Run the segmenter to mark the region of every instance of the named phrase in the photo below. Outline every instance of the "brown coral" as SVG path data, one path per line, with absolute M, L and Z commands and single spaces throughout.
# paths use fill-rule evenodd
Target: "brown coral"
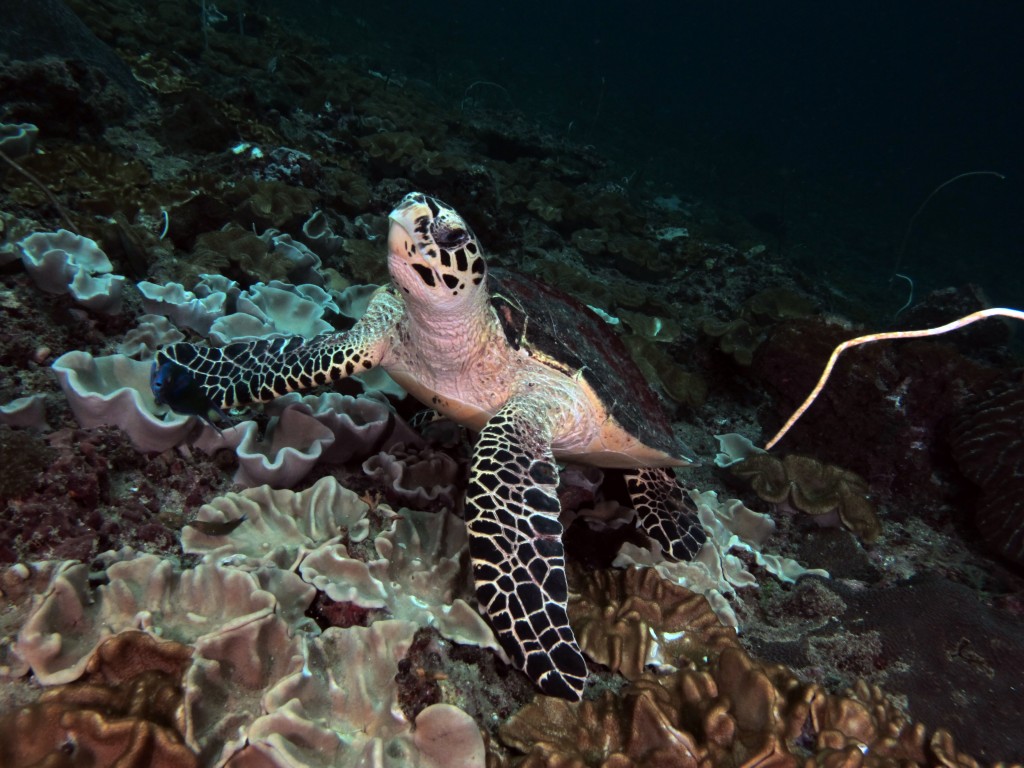
M 46 691 L 37 703 L 0 718 L 0 766 L 101 766 L 169 768 L 194 768 L 198 758 L 183 742 L 182 678 L 191 658 L 191 649 L 177 643 L 158 640 L 142 632 L 130 631 L 113 636 L 98 647 L 86 666 L 86 673 L 80 681 Z
M 267 241 L 239 226 L 229 224 L 224 229 L 205 233 L 197 238 L 193 255 L 186 263 L 177 279 L 190 288 L 202 273 L 221 274 L 232 278 L 247 286 L 258 281 L 285 280 L 294 265 L 279 252 L 272 251 Z
M 719 624 L 703 599 L 680 587 L 662 582 L 654 572 L 634 570 L 587 575 L 569 572 L 577 594 L 570 600 L 570 616 L 582 647 L 593 656 L 621 670 L 632 681 L 618 696 L 607 690 L 595 698 L 578 704 L 540 695 L 498 729 L 501 743 L 524 754 L 504 761 L 492 747 L 491 764 L 525 768 L 642 768 L 660 766 L 703 768 L 755 766 L 850 768 L 907 768 L 918 765 L 972 768 L 980 764 L 957 749 L 950 733 L 941 729 L 930 735 L 922 724 L 913 724 L 878 687 L 860 681 L 840 695 L 800 680 L 787 666 L 757 662 L 738 643 L 734 633 Z M 644 670 L 639 634 L 664 633 L 669 626 L 689 637 L 689 646 L 679 670 L 665 676 Z M 591 606 L 581 618 L 580 604 Z
M 763 290 L 749 298 L 744 304 L 738 317 L 725 322 L 714 318 L 706 318 L 701 325 L 701 329 L 706 335 L 717 338 L 720 350 L 731 357 L 741 366 L 750 366 L 753 362 L 755 353 L 768 336 L 771 328 L 786 319 L 805 317 L 813 312 L 813 305 L 806 297 L 783 288 L 776 287 Z
M 878 688 L 860 682 L 842 695 L 832 695 L 818 685 L 801 683 L 784 665 L 761 665 L 738 647 L 729 647 L 708 665 L 695 665 L 665 678 L 644 674 L 617 698 L 607 691 L 596 700 L 576 704 L 541 696 L 518 712 L 499 731 L 501 742 L 526 754 L 507 763 L 518 768 L 621 768 L 667 766 L 701 768 L 713 766 L 826 766 L 830 768 L 889 767 L 921 765 L 979 766 L 972 758 L 958 751 L 950 733 L 940 729 L 929 737 L 925 726 L 909 722 Z
M 756 454 L 733 466 L 732 471 L 737 476 L 748 480 L 754 490 L 763 500 L 778 504 L 790 501 L 795 508 L 810 515 L 821 516 L 836 513 L 842 525 L 866 542 L 874 542 L 880 533 L 880 523 L 873 505 L 867 497 L 867 482 L 857 474 L 806 456 L 788 455 L 783 459 L 767 454 Z
M 632 356 L 648 381 L 660 385 L 664 392 L 675 402 L 697 408 L 704 404 L 708 395 L 708 384 L 700 375 L 684 370 L 671 355 L 664 351 L 664 345 L 651 341 L 640 336 L 629 337 L 628 343 Z
M 277 181 L 258 181 L 248 178 L 242 180 L 238 185 L 226 198 L 235 205 L 234 220 L 244 227 L 254 226 L 260 230 L 270 228 L 285 229 L 298 226 L 311 214 L 314 202 L 317 197 L 315 193 Z
M 722 625 L 704 597 L 663 579 L 654 570 L 633 567 L 584 573 L 578 567 L 570 572 L 573 588 L 568 607 L 569 617 L 581 647 L 589 657 L 634 680 L 642 676 L 648 664 L 673 666 L 714 653 L 729 647 L 738 647 L 735 631 Z

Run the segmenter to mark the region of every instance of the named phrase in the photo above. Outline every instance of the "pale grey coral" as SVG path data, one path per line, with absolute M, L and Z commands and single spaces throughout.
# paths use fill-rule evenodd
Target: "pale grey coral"
M 42 593 L 47 589 L 58 571 L 68 568 L 71 564 L 52 561 L 44 561 L 32 564 L 15 564 L 0 572 L 0 599 L 4 608 L 0 612 L 0 677 L 21 677 L 29 672 L 30 664 L 24 655 L 25 649 L 19 647 L 15 640 L 17 633 L 26 620 L 37 607 Z
M 384 603 L 392 616 L 436 627 L 441 634 L 458 643 L 488 647 L 504 657 L 491 629 L 477 612 L 463 598 L 473 594 L 473 583 L 468 561 L 468 540 L 464 521 L 448 511 L 433 513 L 402 509 L 397 514 L 390 529 L 376 538 L 374 543 L 380 559 L 368 563 L 369 571 L 384 587 L 388 595 Z
M 315 585 L 333 600 L 354 603 L 365 608 L 386 609 L 390 616 L 425 626 L 435 626 L 441 634 L 458 643 L 491 648 L 504 658 L 491 630 L 476 611 L 462 598 L 473 592 L 465 555 L 466 541 L 465 524 L 448 512 L 428 513 L 402 509 L 397 514 L 390 529 L 376 538 L 374 544 L 381 558 L 365 563 L 348 557 L 343 547 L 322 547 L 310 553 L 298 568 L 303 579 Z
M 319 547 L 337 544 L 344 536 L 351 542 L 363 541 L 369 533 L 368 505 L 332 477 L 324 477 L 305 491 L 275 490 L 264 486 L 222 496 L 201 507 L 197 515 L 197 520 L 221 523 L 236 520 L 244 515 L 246 522 L 225 535 L 209 536 L 190 526 L 182 531 L 182 546 L 185 553 L 200 554 L 207 561 L 219 561 L 229 557 L 234 564 L 254 568 L 267 563 L 289 571 L 295 570 L 308 554 Z
M 246 768 L 285 766 L 363 767 L 484 768 L 486 748 L 478 726 L 468 714 L 448 704 L 431 705 L 418 714 L 414 727 L 400 711 L 395 680 L 399 662 L 409 650 L 416 625 L 388 619 L 370 627 L 330 628 L 317 638 L 289 638 L 271 621 L 251 625 L 239 633 L 248 639 L 247 677 L 222 673 L 222 664 L 237 664 L 240 649 L 213 642 L 204 644 L 188 676 L 185 707 L 189 744 L 200 751 L 204 764 L 220 765 L 230 757 L 230 766 Z
M 431 502 L 440 501 L 449 507 L 454 506 L 457 489 L 456 483 L 461 474 L 459 464 L 448 454 L 428 448 L 407 447 L 404 443 L 398 443 L 363 462 L 363 471 L 383 484 L 390 500 L 422 507 Z
M 290 408 L 303 411 L 331 430 L 335 438 L 334 443 L 324 449 L 322 460 L 329 463 L 343 463 L 355 458 L 364 458 L 376 449 L 388 447 L 397 442 L 407 441 L 415 443 L 419 439 L 415 432 L 397 414 L 386 398 L 373 394 L 354 397 L 334 392 L 329 392 L 318 395 L 303 395 L 292 393 L 278 398 L 268 407 L 268 411 L 273 412 Z
M 215 319 L 223 315 L 228 295 L 222 292 L 213 292 L 203 297 L 185 289 L 183 285 L 171 282 L 162 285 L 145 281 L 136 284 L 143 298 L 142 304 L 147 313 L 162 315 L 167 317 L 178 327 L 192 329 L 204 335 L 208 334 Z
M 304 238 L 312 250 L 322 257 L 329 258 L 334 256 L 340 252 L 344 243 L 344 237 L 335 234 L 326 216 L 322 210 L 316 210 L 303 224 L 301 230 Z
M 10 158 L 15 159 L 33 153 L 38 139 L 39 130 L 37 126 L 31 123 L 0 123 L 0 149 Z
M 113 267 L 108 258 L 95 241 L 60 228 L 57 232 L 36 232 L 19 241 L 24 266 L 39 288 L 49 293 L 57 294 L 70 293 L 79 304 L 97 312 L 115 313 L 121 310 L 121 295 L 125 277 L 111 274 Z
M 289 235 L 272 228 L 267 230 L 260 236 L 275 254 L 283 256 L 291 265 L 288 271 L 288 278 L 298 283 L 314 284 L 322 286 L 325 281 L 321 271 L 322 263 L 319 255 L 304 244 L 294 239 Z
M 265 713 L 263 699 L 286 677 L 303 671 L 306 644 L 303 637 L 291 635 L 286 624 L 279 616 L 269 613 L 256 616 L 224 633 L 202 637 L 196 643 L 195 658 L 186 676 L 184 705 L 187 743 L 198 752 L 203 765 L 222 765 L 246 746 L 252 726 Z
M 144 360 L 151 360 L 159 348 L 175 342 L 184 340 L 185 336 L 165 317 L 153 314 L 145 314 L 139 317 L 136 328 L 127 332 L 124 338 L 117 348 L 117 352 L 126 356 Z
M 236 282 L 220 275 L 204 274 L 191 292 L 186 290 L 182 284 L 170 282 L 162 285 L 145 281 L 136 284 L 143 297 L 143 306 L 146 312 L 167 317 L 178 327 L 191 329 L 208 336 L 213 322 L 232 307 L 241 290 Z
M 235 450 L 240 464 L 233 481 L 244 486 L 269 485 L 280 488 L 291 487 L 308 474 L 327 448 L 335 441 L 334 433 L 314 418 L 294 408 L 287 408 L 278 416 L 270 419 L 263 439 L 258 439 L 255 422 L 246 422 L 246 434 Z
M 117 426 L 124 430 L 138 450 L 146 452 L 161 452 L 184 441 L 195 425 L 195 417 L 175 414 L 165 407 L 156 404 L 149 385 L 150 363 L 133 360 L 121 354 L 97 357 L 83 351 L 71 351 L 58 358 L 52 366 L 72 410 L 79 423 L 86 428 L 109 425 Z
M 209 334 L 213 342 L 218 345 L 276 335 L 301 336 L 308 339 L 334 330 L 333 326 L 322 317 L 327 310 L 337 313 L 339 309 L 328 292 L 313 284 L 293 285 L 275 280 L 268 284 L 258 283 L 241 293 L 236 300 L 236 312 L 218 318 L 212 323 Z
M 0 424 L 16 427 L 39 428 L 46 427 L 45 396 L 41 394 L 37 394 L 19 398 L 0 406 Z
M 351 319 L 358 319 L 365 313 L 370 301 L 380 287 L 373 284 L 357 284 L 349 286 L 342 291 L 332 291 L 332 295 L 339 309 L 340 314 Z
M 413 621 L 422 626 L 436 626 L 441 633 L 458 643 L 478 645 L 500 651 L 490 628 L 464 598 L 473 593 L 467 559 L 465 523 L 449 512 L 427 513 L 404 509 L 394 514 L 391 527 L 373 540 L 379 559 L 366 562 L 351 557 L 344 539 L 350 544 L 363 540 L 368 532 L 367 505 L 329 476 L 303 492 L 275 491 L 263 487 L 226 495 L 199 509 L 199 520 L 224 523 L 245 516 L 245 522 L 225 536 L 208 536 L 190 527 L 182 533 L 183 550 L 204 556 L 205 561 L 228 561 L 252 569 L 264 564 L 297 571 L 303 579 L 337 602 L 352 602 L 367 609 L 386 609 L 392 617 Z M 382 505 L 377 511 L 389 514 L 390 509 Z
M 487 751 L 479 728 L 468 714 L 448 704 L 435 704 L 418 713 L 414 726 L 400 711 L 396 678 L 399 661 L 407 654 L 417 627 L 412 621 L 384 620 L 367 627 L 330 628 L 309 644 L 306 666 L 285 677 L 265 694 L 264 703 L 267 714 L 254 722 L 248 732 L 248 747 L 238 755 L 239 766 L 333 766 L 337 768 L 416 766 L 420 768 L 483 768 Z
M 265 433 L 261 438 L 256 421 L 246 421 L 219 432 L 208 430 L 194 442 L 194 446 L 210 454 L 226 448 L 235 450 L 239 466 L 232 480 L 238 485 L 250 487 L 266 484 L 277 488 L 292 487 L 308 474 L 335 440 L 334 433 L 309 414 L 295 407 L 288 407 L 269 420 Z
M 147 554 L 139 555 L 127 549 L 107 557 L 112 561 L 105 570 L 106 583 L 93 590 L 89 570 L 83 563 L 63 563 L 56 571 L 18 635 L 14 650 L 30 665 L 38 680 L 47 685 L 71 682 L 79 677 L 91 653 L 103 639 L 122 630 L 141 629 L 161 637 L 191 644 L 203 637 L 227 632 L 260 616 L 276 613 L 277 596 L 264 588 L 252 574 L 217 563 L 205 563 L 193 569 L 181 570 L 170 560 Z M 300 584 L 279 584 L 275 586 L 290 598 L 304 590 L 307 606 L 315 593 Z
M 270 484 L 280 488 L 296 484 L 323 458 L 336 462 L 358 455 L 366 456 L 375 446 L 388 445 L 395 439 L 417 440 L 415 433 L 395 415 L 392 408 L 379 398 L 346 398 L 335 393 L 322 396 L 289 397 L 267 407 L 272 416 L 262 438 L 254 421 L 247 421 L 219 432 L 205 423 L 191 444 L 210 454 L 227 447 L 237 452 L 239 468 L 233 480 L 243 486 Z M 57 359 L 52 366 L 77 420 L 83 427 L 118 426 L 126 432 L 136 448 L 145 452 L 160 452 L 179 445 L 192 437 L 197 420 L 194 416 L 177 414 L 155 402 L 150 386 L 151 363 L 132 359 L 122 354 L 95 357 L 84 351 L 71 351 Z M 336 452 L 324 455 L 340 438 L 345 440 Z
M 407 394 L 405 390 L 392 379 L 382 367 L 375 367 L 370 370 L 354 374 L 353 378 L 359 381 L 366 393 L 376 393 L 389 396 L 400 400 L 405 398 Z

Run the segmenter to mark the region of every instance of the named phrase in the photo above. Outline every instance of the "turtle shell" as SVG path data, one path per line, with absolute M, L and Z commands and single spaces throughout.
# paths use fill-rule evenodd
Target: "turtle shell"
M 596 393 L 609 412 L 624 429 L 648 446 L 675 457 L 685 458 L 691 453 L 675 436 L 670 425 L 664 401 L 648 382 L 631 356 L 621 337 L 595 312 L 574 298 L 528 276 L 492 267 L 488 272 L 491 299 L 510 344 L 518 349 L 525 345 L 546 363 L 569 375 L 581 375 Z

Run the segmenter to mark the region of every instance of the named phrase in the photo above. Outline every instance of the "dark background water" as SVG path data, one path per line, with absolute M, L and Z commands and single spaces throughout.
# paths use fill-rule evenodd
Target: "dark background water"
M 765 240 L 822 280 L 875 283 L 884 291 L 896 263 L 924 289 L 977 281 L 996 302 L 1024 307 L 1024 97 L 1024 2 L 971 0 L 823 2 L 707 2 L 613 3 L 347 2 L 280 3 L 277 8 L 330 44 L 341 55 L 390 75 L 421 81 L 454 109 L 512 109 L 541 121 L 551 132 L 593 145 L 616 161 L 608 177 L 649 193 L 671 193 L 731 210 L 765 231 Z M 901 258 L 900 245 L 915 211 L 935 187 L 959 173 L 993 170 L 1007 177 L 966 176 L 939 192 L 917 218 Z M 891 298 L 897 307 L 905 297 L 899 287 Z

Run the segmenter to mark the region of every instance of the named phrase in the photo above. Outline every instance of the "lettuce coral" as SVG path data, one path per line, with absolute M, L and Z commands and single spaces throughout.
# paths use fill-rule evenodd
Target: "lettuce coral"
M 706 596 L 719 617 L 729 626 L 738 626 L 738 619 L 726 597 L 734 595 L 737 588 L 758 586 L 757 578 L 748 570 L 745 560 L 731 552 L 736 551 L 753 557 L 755 562 L 780 580 L 791 582 L 807 573 L 827 577 L 829 573 L 820 569 L 806 569 L 792 559 L 762 552 L 762 547 L 775 529 L 775 523 L 769 516 L 752 511 L 735 499 L 720 501 L 716 492 L 691 490 L 688 495 L 697 508 L 699 518 L 708 536 L 707 543 L 691 562 L 670 562 L 628 542 L 623 544 L 615 561 L 616 566 L 640 565 L 654 568 L 663 578 Z
M 137 449 L 144 452 L 161 452 L 182 442 L 192 430 L 196 421 L 194 417 L 171 413 L 166 407 L 157 405 L 149 386 L 150 363 L 133 360 L 121 354 L 95 357 L 85 351 L 72 351 L 64 354 L 53 363 L 52 368 L 79 423 L 86 428 L 107 425 L 117 425 L 125 431 Z
M 113 267 L 109 259 L 95 241 L 63 229 L 53 232 L 37 232 L 21 240 L 22 260 L 29 274 L 42 290 L 53 294 L 70 293 L 76 302 L 95 312 L 116 313 L 121 310 L 121 294 L 125 279 L 123 276 L 111 274 Z
M 375 543 L 380 559 L 366 563 L 347 556 L 346 546 L 364 541 L 368 533 L 367 505 L 329 476 L 303 492 L 275 491 L 265 486 L 223 496 L 199 511 L 202 522 L 245 521 L 229 533 L 217 536 L 190 525 L 183 534 L 184 550 L 204 556 L 194 568 L 183 568 L 171 559 L 125 550 L 103 556 L 101 575 L 74 561 L 32 568 L 17 566 L 3 573 L 4 600 L 15 610 L 2 612 L 5 632 L 18 632 L 16 641 L 0 646 L 0 658 L 8 674 L 21 676 L 30 668 L 43 685 L 70 685 L 87 673 L 103 642 L 122 642 L 131 634 L 192 647 L 181 687 L 181 720 L 171 735 L 144 736 L 194 762 L 193 750 L 203 765 L 363 765 L 482 766 L 485 742 L 473 718 L 450 704 L 435 704 L 407 718 L 398 703 L 396 673 L 418 627 L 434 623 L 459 641 L 496 645 L 487 625 L 458 595 L 468 589 L 464 526 L 454 516 L 401 511 Z M 299 575 L 328 590 L 352 588 L 393 615 L 365 627 L 329 628 L 323 632 L 304 614 L 317 591 Z M 140 651 L 125 651 L 122 665 L 139 666 Z M 328 560 L 348 568 L 323 567 Z

